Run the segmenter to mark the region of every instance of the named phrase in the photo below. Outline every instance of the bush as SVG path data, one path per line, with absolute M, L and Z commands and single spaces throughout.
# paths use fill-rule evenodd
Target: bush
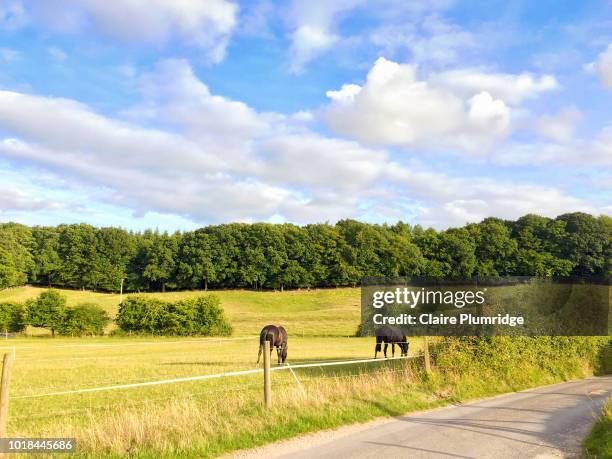
M 227 320 L 221 307 L 219 298 L 213 295 L 206 295 L 173 303 L 140 296 L 128 297 L 120 306 L 116 321 L 121 330 L 131 332 L 170 335 L 190 335 L 223 336 L 232 334 L 232 328 Z
M 15 332 L 21 332 L 26 328 L 27 322 L 26 324 L 25 310 L 22 304 L 8 302 L 6 303 L 0 303 L 0 332 L 4 333 Z
M 26 303 L 27 315 L 27 320 L 28 324 L 37 327 L 50 328 L 53 337 L 56 331 L 62 324 L 66 308 L 66 299 L 56 290 L 50 289 L 41 293 L 37 298 Z
M 61 324 L 58 329 L 59 333 L 63 335 L 75 336 L 92 335 L 102 335 L 106 326 L 110 320 L 105 310 L 94 304 L 80 304 L 75 307 L 69 308 L 66 310 Z
M 142 296 L 130 296 L 119 305 L 119 310 L 115 321 L 121 330 L 130 332 L 159 333 L 162 327 L 162 319 L 165 313 L 166 303 L 156 299 Z
M 461 372 L 508 374 L 515 372 L 519 374 L 526 368 L 537 368 L 548 374 L 566 378 L 572 376 L 573 369 L 579 368 L 582 362 L 587 362 L 592 370 L 597 373 L 605 373 L 609 364 L 607 357 L 612 339 L 604 336 L 598 337 L 577 336 L 565 337 L 539 336 L 535 337 L 523 336 L 517 337 L 497 336 L 495 337 L 447 337 L 438 342 L 432 351 L 436 354 L 436 364 L 442 369 L 451 369 Z

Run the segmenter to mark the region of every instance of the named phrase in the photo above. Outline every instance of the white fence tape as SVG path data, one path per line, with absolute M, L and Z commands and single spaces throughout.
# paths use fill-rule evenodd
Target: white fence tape
M 84 389 L 55 392 L 23 396 L 11 397 L 13 399 L 18 399 L 37 398 L 51 396 L 71 395 L 75 394 L 124 389 L 187 382 L 246 375 L 264 372 L 262 368 L 247 370 L 179 378 L 128 384 L 90 388 Z M 328 362 L 291 365 L 272 367 L 270 371 L 281 371 L 281 370 L 342 365 L 361 363 L 383 362 L 392 360 L 413 359 L 421 356 L 403 357 L 396 357 L 384 359 L 368 359 Z
M 220 339 L 178 340 L 166 341 L 146 341 L 130 343 L 118 343 L 100 344 L 96 343 L 88 344 L 78 344 L 56 345 L 53 347 L 60 348 L 83 347 L 122 347 L 146 345 L 182 344 L 183 343 L 222 343 L 227 341 L 248 340 L 256 341 L 258 337 L 254 337 L 249 337 L 226 338 Z

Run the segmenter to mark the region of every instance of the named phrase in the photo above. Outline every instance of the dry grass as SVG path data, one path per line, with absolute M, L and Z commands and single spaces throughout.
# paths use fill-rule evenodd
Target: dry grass
M 230 397 L 210 398 L 189 397 L 157 404 L 150 404 L 145 407 L 128 409 L 105 416 L 91 417 L 70 433 L 79 439 L 81 447 L 90 452 L 103 453 L 110 456 L 151 452 L 168 457 L 195 457 L 212 456 L 237 447 L 245 447 L 282 437 L 287 430 L 309 431 L 341 424 L 348 418 L 361 419 L 364 407 L 372 407 L 389 397 L 401 395 L 405 398 L 407 391 L 411 392 L 414 400 L 424 407 L 440 404 L 438 399 L 417 388 L 416 379 L 410 366 L 404 366 L 380 370 L 375 374 L 370 373 L 330 375 L 322 378 L 304 378 L 303 387 L 286 382 L 275 387 L 273 408 L 266 412 L 261 406 L 261 390 L 243 391 Z

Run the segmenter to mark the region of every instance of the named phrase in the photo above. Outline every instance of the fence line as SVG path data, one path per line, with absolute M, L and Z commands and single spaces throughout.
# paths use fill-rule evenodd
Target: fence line
M 150 404 L 161 401 L 172 400 L 176 400 L 178 395 L 174 394 L 169 396 L 149 398 L 137 401 L 131 400 L 120 400 L 110 403 L 99 404 L 83 408 L 53 412 L 49 412 L 37 414 L 31 414 L 13 417 L 10 419 L 24 420 L 56 417 L 59 415 L 70 415 L 80 413 L 88 413 L 94 411 L 106 410 L 110 411 L 119 406 L 124 407 L 135 407 Z M 181 394 L 179 398 L 182 400 L 191 398 L 205 394 L 223 392 L 240 392 L 246 389 L 261 388 L 261 383 L 255 383 L 219 389 L 204 389 Z M 315 380 L 327 380 L 331 379 L 338 380 L 359 378 L 364 376 L 363 372 L 359 374 L 319 376 Z M 294 386 L 294 382 L 275 382 L 274 387 L 281 387 Z M 397 374 L 404 373 L 404 370 L 386 370 L 385 375 L 390 373 Z M 305 392 L 306 387 L 300 383 L 302 392 Z M 305 381 L 310 384 L 311 380 L 308 379 Z
M 262 373 L 263 369 L 255 369 L 196 376 L 144 382 L 101 387 L 55 392 L 24 396 L 12 397 L 12 399 L 17 399 L 38 398 L 52 396 L 57 396 L 96 392 L 141 387 L 205 380 L 227 377 L 242 376 L 251 374 Z M 279 366 L 271 368 L 270 371 L 278 371 L 290 369 L 294 369 L 331 366 L 361 363 L 384 362 L 394 360 L 414 359 L 422 356 L 402 357 L 395 357 L 383 359 L 375 359 L 371 358 L 367 359 L 317 363 L 303 364 Z
M 251 336 L 249 337 L 239 337 L 233 338 L 213 339 L 185 340 L 163 341 L 151 341 L 131 343 L 119 343 L 99 344 L 95 343 L 89 344 L 77 344 L 57 345 L 53 346 L 57 348 L 82 347 L 121 347 L 145 345 L 179 344 L 184 343 L 214 343 L 241 340 L 256 340 L 257 336 Z

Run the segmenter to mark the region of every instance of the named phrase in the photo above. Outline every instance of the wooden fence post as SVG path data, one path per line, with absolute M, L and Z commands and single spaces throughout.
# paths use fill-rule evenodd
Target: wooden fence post
M 0 438 L 6 438 L 7 432 L 9 401 L 9 388 L 13 359 L 13 355 L 10 353 L 4 353 L 3 366 L 0 387 Z
M 428 340 L 428 336 L 424 336 L 424 348 L 423 352 L 424 352 L 425 365 L 425 369 L 427 373 L 430 373 L 431 371 L 430 356 Z
M 266 407 L 271 407 L 272 400 L 271 399 L 271 382 L 270 359 L 270 343 L 267 339 L 264 342 L 264 401 Z

